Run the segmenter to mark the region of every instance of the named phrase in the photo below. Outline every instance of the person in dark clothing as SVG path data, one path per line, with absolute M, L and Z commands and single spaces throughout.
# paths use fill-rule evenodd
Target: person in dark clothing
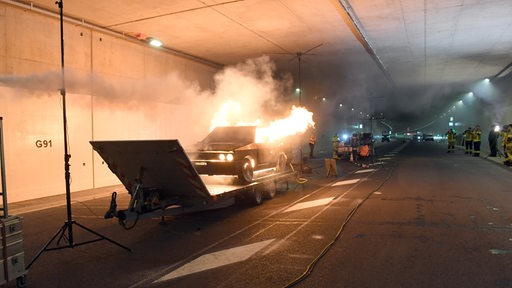
M 314 157 L 314 149 L 316 141 L 316 136 L 313 132 L 310 136 L 308 143 L 309 143 L 310 151 L 310 156 L 309 154 L 310 159 L 313 159 Z
M 498 132 L 494 130 L 494 126 L 493 128 L 492 126 L 490 132 L 489 130 L 488 139 L 490 149 L 490 153 L 488 157 L 497 157 L 497 145 L 499 134 Z

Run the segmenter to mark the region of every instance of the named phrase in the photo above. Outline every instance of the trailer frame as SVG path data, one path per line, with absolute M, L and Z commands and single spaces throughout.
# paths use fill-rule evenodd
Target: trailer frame
M 284 183 L 289 190 L 289 181 L 298 176 L 290 164 L 290 168 L 282 171 L 282 167 L 278 167 L 256 171 L 254 181 L 245 185 L 237 184 L 236 177 L 227 177 L 199 175 L 178 140 L 130 140 L 128 141 L 90 141 L 93 148 L 103 159 L 111 170 L 120 180 L 130 195 L 128 207 L 121 210 L 117 210 L 117 192 L 113 192 L 109 209 L 105 215 L 106 219 L 117 217 L 121 225 L 130 230 L 139 220 L 150 218 L 172 216 L 209 210 L 224 208 L 241 201 L 255 205 L 261 204 L 264 199 L 272 199 L 276 194 L 278 184 Z M 220 180 L 221 184 L 215 183 Z

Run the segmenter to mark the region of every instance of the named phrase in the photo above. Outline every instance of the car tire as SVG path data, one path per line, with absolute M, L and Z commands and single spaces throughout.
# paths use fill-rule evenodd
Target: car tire
M 244 159 L 238 173 L 238 179 L 240 183 L 244 184 L 251 183 L 253 180 L 253 172 L 254 174 L 253 168 L 249 159 Z
M 256 206 L 262 204 L 264 195 L 260 189 L 252 189 L 246 196 L 248 199 L 250 204 Z

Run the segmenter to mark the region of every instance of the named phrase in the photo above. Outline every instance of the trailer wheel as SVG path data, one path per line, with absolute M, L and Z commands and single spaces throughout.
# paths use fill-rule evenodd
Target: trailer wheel
M 259 189 L 252 189 L 252 191 L 251 191 L 246 195 L 250 203 L 254 205 L 260 205 L 263 201 L 263 194 L 261 190 Z
M 264 196 L 265 199 L 270 199 L 274 198 L 277 193 L 275 181 L 274 183 L 273 181 L 268 184 L 265 185 L 265 189 Z
M 16 278 L 16 287 L 20 288 L 24 288 L 27 287 L 27 282 L 26 275 L 22 275 Z
M 242 163 L 240 171 L 238 173 L 238 180 L 242 183 L 251 183 L 253 180 L 253 168 L 249 159 L 244 159 L 244 161 Z

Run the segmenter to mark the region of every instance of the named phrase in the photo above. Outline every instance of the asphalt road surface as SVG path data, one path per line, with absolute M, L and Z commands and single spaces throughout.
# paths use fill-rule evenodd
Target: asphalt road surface
M 130 252 L 106 240 L 86 244 L 77 247 L 43 252 L 27 272 L 27 287 L 239 287 L 512 287 L 512 182 L 510 169 L 485 159 L 467 156 L 462 149 L 447 155 L 445 144 L 432 142 L 391 142 L 378 145 L 375 155 L 375 164 L 366 169 L 344 160 L 338 161 L 339 177 L 327 177 L 323 158 L 306 162 L 313 172 L 303 176 L 310 181 L 303 185 L 292 182 L 286 191 L 283 184 L 276 197 L 258 206 L 236 205 L 223 209 L 167 218 L 140 220 L 131 230 L 126 230 L 115 221 L 102 219 L 110 201 L 108 197 L 73 202 L 73 218 L 76 222 L 129 248 Z M 21 214 L 24 219 L 25 263 L 29 262 L 62 226 L 66 218 L 65 205 Z M 74 242 L 81 242 L 96 237 L 78 225 L 73 225 Z M 119 193 L 119 209 L 128 200 L 128 193 Z M 60 244 L 67 243 L 64 236 Z

